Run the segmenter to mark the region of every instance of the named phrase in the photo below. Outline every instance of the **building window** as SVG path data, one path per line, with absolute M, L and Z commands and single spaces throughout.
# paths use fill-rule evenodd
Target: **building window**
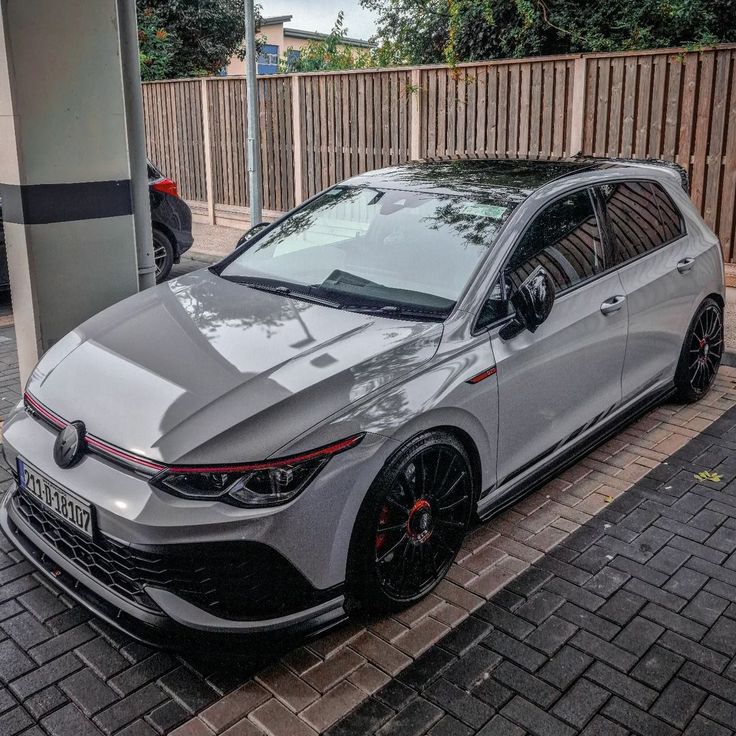
M 262 47 L 261 55 L 260 53 L 257 64 L 257 70 L 259 74 L 273 74 L 278 71 L 279 57 L 279 48 L 277 45 L 267 44 Z

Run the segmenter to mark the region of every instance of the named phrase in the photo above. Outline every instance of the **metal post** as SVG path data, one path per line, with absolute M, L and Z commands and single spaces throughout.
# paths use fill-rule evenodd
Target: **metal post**
M 126 110 L 126 120 L 131 171 L 131 183 L 137 256 L 139 288 L 141 290 L 154 286 L 156 282 L 150 211 L 142 91 L 141 86 L 138 35 L 135 3 L 130 0 L 117 0 L 117 4 L 124 99 Z
M 258 118 L 259 110 L 258 91 L 256 75 L 257 69 L 254 0 L 245 0 L 246 86 L 247 128 L 247 164 L 249 176 L 250 194 L 250 218 L 251 226 L 262 222 L 261 156 L 260 151 L 259 123 Z

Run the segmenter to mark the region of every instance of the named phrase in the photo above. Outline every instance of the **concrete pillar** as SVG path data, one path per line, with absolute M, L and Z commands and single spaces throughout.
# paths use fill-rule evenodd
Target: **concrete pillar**
M 134 11 L 134 0 L 0 0 L 0 183 L 21 376 L 24 381 L 42 352 L 91 315 L 138 290 L 139 282 L 136 233 L 141 245 L 142 270 L 149 274 L 152 261 L 148 199 L 143 195 L 146 186 L 141 111 L 130 88 L 132 58 L 130 13 Z

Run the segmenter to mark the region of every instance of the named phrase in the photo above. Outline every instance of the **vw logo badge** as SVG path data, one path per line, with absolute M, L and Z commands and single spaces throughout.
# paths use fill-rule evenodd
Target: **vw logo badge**
M 58 466 L 62 468 L 69 468 L 78 462 L 84 453 L 85 449 L 85 424 L 78 420 L 67 425 L 58 435 L 54 445 L 53 452 L 54 459 Z

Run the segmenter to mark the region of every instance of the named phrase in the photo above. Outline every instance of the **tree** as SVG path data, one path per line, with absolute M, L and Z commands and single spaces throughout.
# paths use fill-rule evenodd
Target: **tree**
M 367 50 L 359 50 L 346 45 L 345 42 L 348 32 L 344 25 L 344 12 L 340 11 L 330 34 L 323 39 L 310 41 L 298 54 L 291 49 L 287 49 L 287 57 L 284 63 L 284 71 L 295 72 L 329 71 L 358 68 L 363 68 L 373 65 L 371 52 Z
M 158 14 L 153 8 L 148 7 L 139 13 L 138 28 L 140 66 L 142 81 L 153 81 L 167 78 L 171 68 L 173 59 L 180 45 L 179 39 L 166 30 Z
M 137 0 L 142 79 L 164 79 L 217 74 L 225 66 L 233 55 L 244 57 L 244 0 Z M 260 7 L 256 7 L 256 22 L 259 27 L 261 20 Z
M 609 0 L 601 3 L 584 0 L 436 0 L 360 0 L 363 6 L 377 13 L 377 38 L 379 46 L 375 53 L 382 65 L 394 64 L 451 63 L 487 59 L 563 53 L 623 50 L 686 45 L 707 45 L 736 39 L 736 18 L 732 0 Z

